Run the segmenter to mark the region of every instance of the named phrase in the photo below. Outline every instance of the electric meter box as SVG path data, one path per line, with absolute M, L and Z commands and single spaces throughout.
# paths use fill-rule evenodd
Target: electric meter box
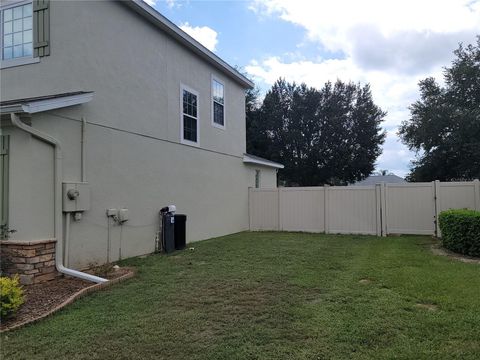
M 123 223 L 129 220 L 129 210 L 125 208 L 122 208 L 118 210 L 118 215 L 117 215 L 119 223 Z
M 79 212 L 86 211 L 90 209 L 90 187 L 88 183 L 82 182 L 64 182 L 62 191 L 63 195 L 62 197 L 63 207 L 63 212 Z

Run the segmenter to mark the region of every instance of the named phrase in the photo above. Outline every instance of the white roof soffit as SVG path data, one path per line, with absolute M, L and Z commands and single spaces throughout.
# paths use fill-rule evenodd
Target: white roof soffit
M 141 0 L 130 0 L 128 1 L 122 1 L 122 3 L 128 6 L 163 30 L 168 34 L 205 60 L 229 76 L 244 87 L 247 88 L 254 88 L 254 83 L 248 79 L 223 60 L 205 47 L 153 8 Z
M 58 95 L 50 97 L 40 98 L 22 99 L 17 102 L 11 101 L 7 104 L 0 107 L 0 111 L 2 114 L 7 113 L 27 113 L 31 114 L 78 105 L 90 102 L 93 98 L 94 92 L 84 92 L 86 93 L 64 95 L 66 96 Z
M 278 169 L 283 169 L 284 165 L 265 159 L 254 156 L 247 155 L 243 155 L 243 162 L 246 163 L 252 164 L 261 165 Z

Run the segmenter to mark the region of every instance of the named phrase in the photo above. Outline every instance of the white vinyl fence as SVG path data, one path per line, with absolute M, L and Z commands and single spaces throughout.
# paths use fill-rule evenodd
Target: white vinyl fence
M 440 235 L 436 219 L 441 211 L 452 208 L 464 208 L 480 210 L 480 180 L 469 182 L 442 182 L 391 184 L 382 183 L 371 186 L 334 186 L 267 189 L 249 189 L 249 208 L 250 230 L 275 230 L 359 234 L 368 234 L 382 236 L 389 234 L 407 234 Z

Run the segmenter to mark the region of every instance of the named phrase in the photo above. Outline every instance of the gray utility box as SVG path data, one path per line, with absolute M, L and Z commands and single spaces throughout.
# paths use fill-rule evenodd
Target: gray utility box
M 77 212 L 86 211 L 90 209 L 90 187 L 88 183 L 80 182 L 64 182 L 63 185 L 63 200 L 62 198 L 64 212 Z
M 169 253 L 175 251 L 175 215 L 171 213 L 166 213 L 162 215 L 162 245 L 164 253 Z

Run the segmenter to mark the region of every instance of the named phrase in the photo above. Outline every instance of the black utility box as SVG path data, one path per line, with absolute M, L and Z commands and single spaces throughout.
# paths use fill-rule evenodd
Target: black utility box
M 176 229 L 175 224 L 175 216 L 171 213 L 167 213 L 162 215 L 162 246 L 164 252 L 169 253 L 175 250 L 175 233 Z
M 175 249 L 180 250 L 184 249 L 186 246 L 186 224 L 187 216 L 184 214 L 175 214 L 174 217 L 174 233 Z

